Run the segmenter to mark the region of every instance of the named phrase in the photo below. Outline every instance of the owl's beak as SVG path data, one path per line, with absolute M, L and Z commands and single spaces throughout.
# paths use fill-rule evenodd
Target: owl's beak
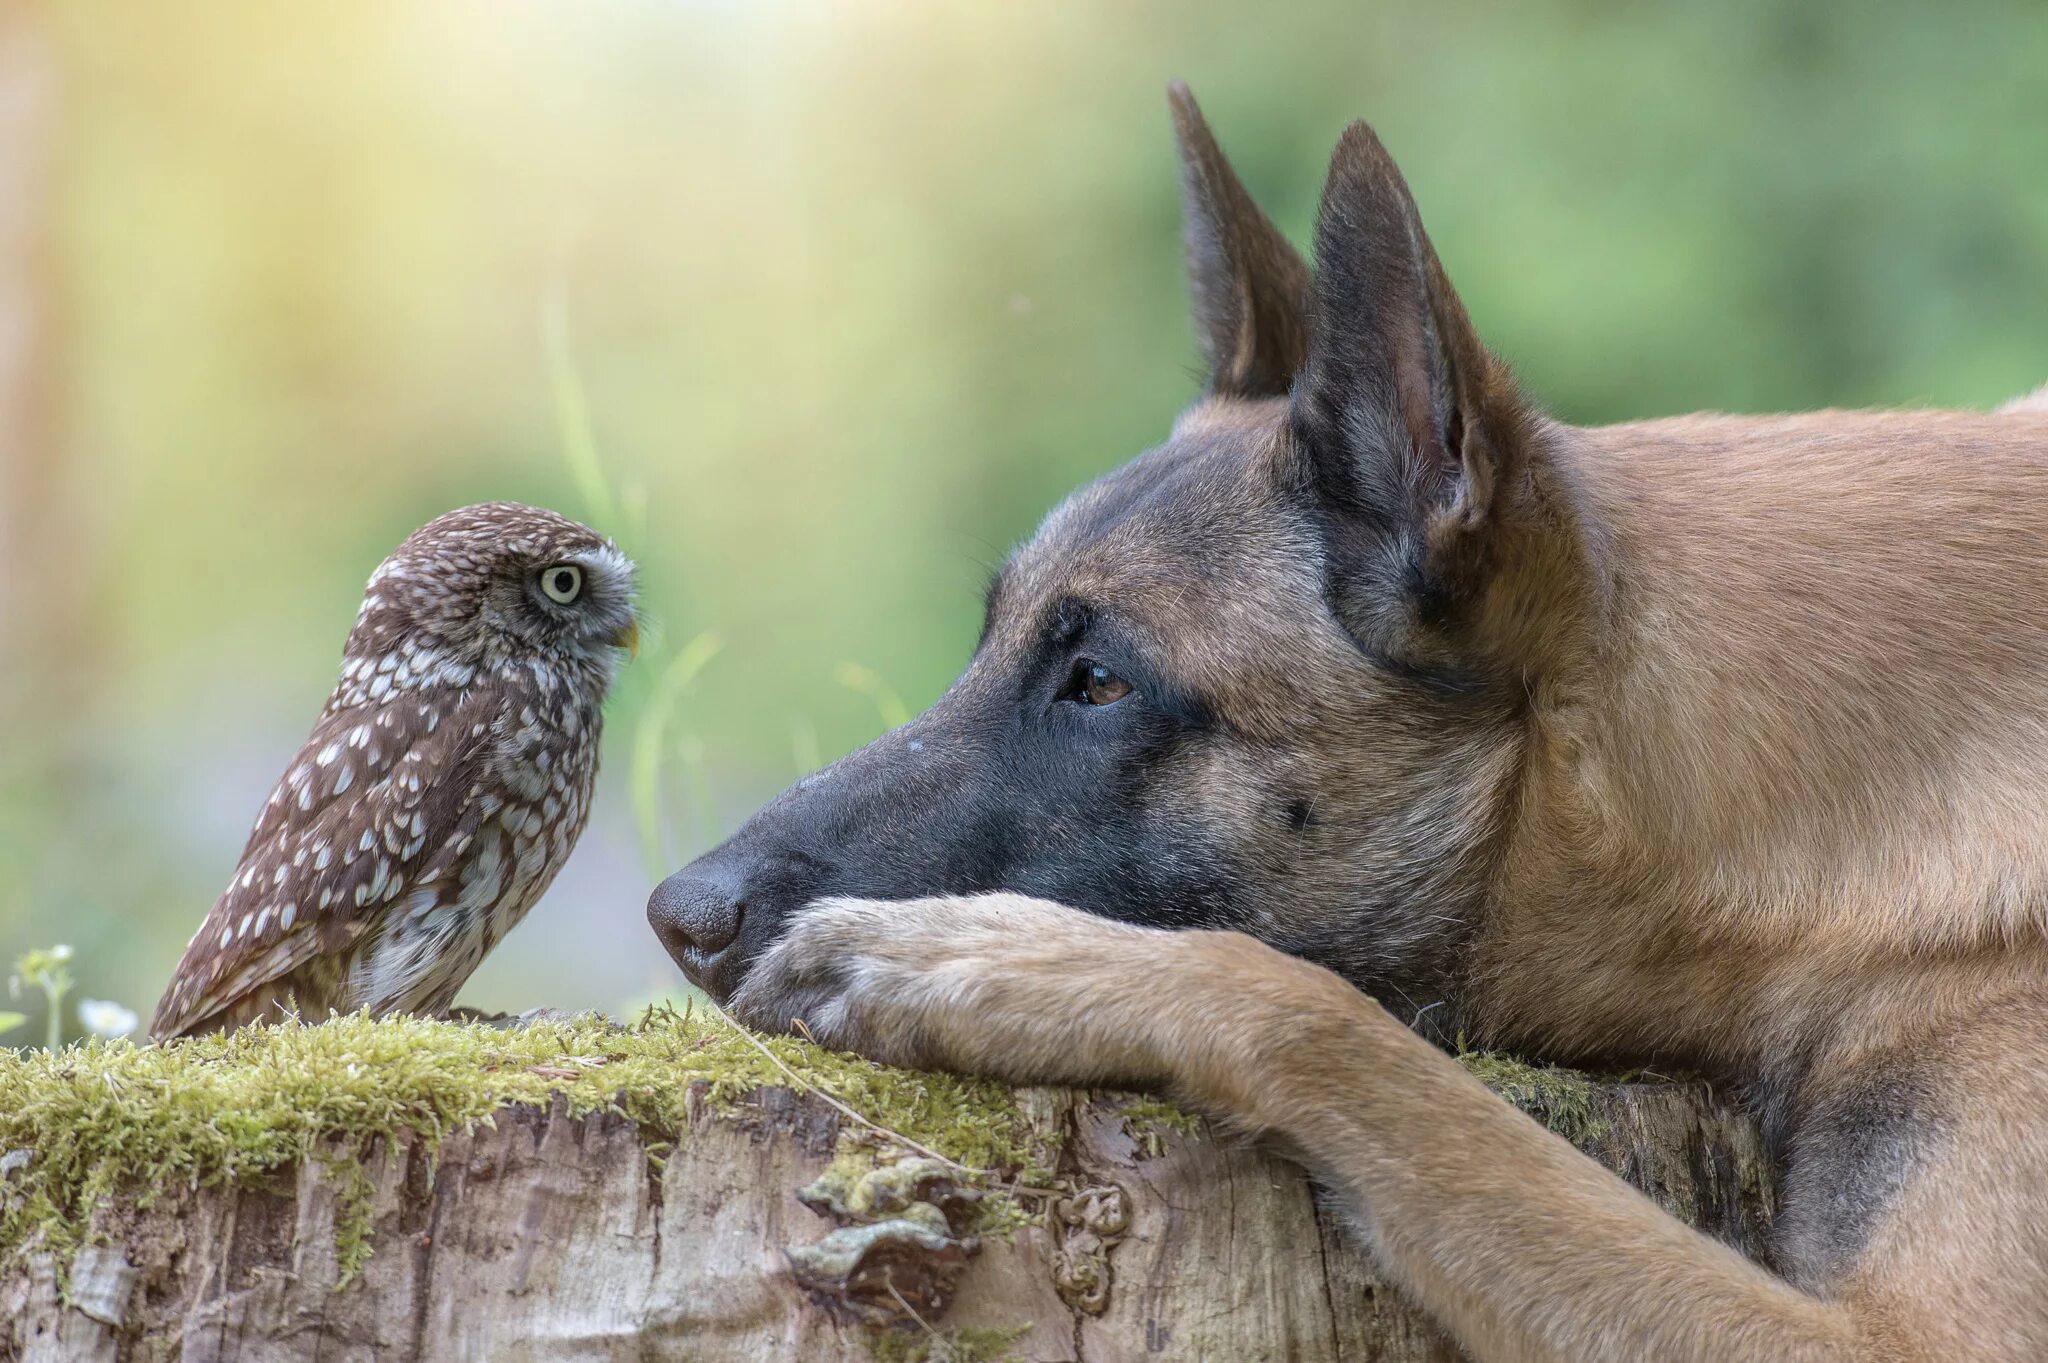
M 630 659 L 637 659 L 640 643 L 640 632 L 637 620 L 629 620 L 613 638 L 614 645 L 628 651 Z

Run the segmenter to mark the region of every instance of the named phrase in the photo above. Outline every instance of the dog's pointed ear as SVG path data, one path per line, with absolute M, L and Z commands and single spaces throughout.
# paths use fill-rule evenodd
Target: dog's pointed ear
M 1336 598 L 1355 636 L 1378 635 L 1380 646 L 1392 646 L 1389 629 L 1410 635 L 1440 624 L 1483 585 L 1499 557 L 1503 516 L 1517 503 L 1533 422 L 1510 374 L 1482 345 L 1434 253 L 1402 176 L 1375 133 L 1363 122 L 1351 125 L 1338 144 L 1318 218 L 1309 357 L 1293 390 L 1292 425 L 1299 459 L 1331 517 L 1333 570 L 1340 574 Z
M 1227 161 L 1187 87 L 1177 81 L 1168 90 L 1182 165 L 1186 246 L 1196 322 L 1213 393 L 1245 397 L 1284 396 L 1307 355 L 1309 272 L 1300 255 L 1257 206 Z

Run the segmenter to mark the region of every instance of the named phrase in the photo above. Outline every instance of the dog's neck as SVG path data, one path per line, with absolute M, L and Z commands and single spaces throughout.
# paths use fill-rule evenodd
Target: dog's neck
M 1564 1052 L 1740 1068 L 1795 1043 L 1782 1034 L 1852 1005 L 1818 972 L 1898 961 L 1917 980 L 1927 962 L 1973 959 L 2043 939 L 2048 920 L 2048 849 L 2037 844 L 2029 798 L 2048 749 L 2048 637 L 2048 605 L 2031 592 L 2048 553 L 2039 535 L 2005 523 L 2048 494 L 2041 420 L 1945 413 L 1827 414 L 1785 418 L 1698 417 L 1564 434 L 1556 458 L 1580 498 L 1597 574 L 1584 604 L 1585 639 L 1532 696 L 1528 765 L 1468 989 L 1472 1010 L 1490 1030 Z M 1929 506 L 1925 467 L 1946 463 L 1943 503 Z M 1627 914 L 1579 912 L 1592 898 L 1628 906 Z M 1668 988 L 1613 988 L 1619 979 L 1666 981 Z

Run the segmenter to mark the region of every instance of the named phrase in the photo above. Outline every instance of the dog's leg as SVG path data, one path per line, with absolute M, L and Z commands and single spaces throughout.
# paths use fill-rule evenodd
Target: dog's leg
M 828 1040 L 902 1063 L 970 1069 L 1022 1082 L 1147 1085 L 1282 1141 L 1345 1199 L 1381 1261 L 1477 1360 L 1717 1360 L 1721 1363 L 1924 1358 L 1912 1309 L 1880 1280 L 1912 1280 L 1911 1235 L 1892 1237 L 1889 1263 L 1849 1278 L 1849 1293 L 1831 1301 L 1805 1293 L 1682 1224 L 1494 1094 L 1335 975 L 1234 933 L 1157 931 L 1108 922 L 1041 901 L 992 896 L 900 902 L 831 901 L 805 911 L 757 965 L 733 1003 L 757 1025 L 785 1027 L 796 1017 Z M 1989 1349 L 1943 1357 L 2031 1358 L 2025 1351 Z M 1971 1309 L 1961 1300 L 1943 1308 L 1950 1321 Z

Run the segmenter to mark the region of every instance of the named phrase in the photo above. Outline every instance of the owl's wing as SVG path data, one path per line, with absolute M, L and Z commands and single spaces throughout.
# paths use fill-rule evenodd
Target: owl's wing
M 444 846 L 475 828 L 497 701 L 483 691 L 424 693 L 411 690 L 374 705 L 329 710 L 321 719 L 260 812 L 233 879 L 187 947 L 150 1028 L 157 1040 L 182 1035 L 254 989 L 281 979 L 316 958 L 342 952 L 363 936 L 395 898 L 439 873 Z

